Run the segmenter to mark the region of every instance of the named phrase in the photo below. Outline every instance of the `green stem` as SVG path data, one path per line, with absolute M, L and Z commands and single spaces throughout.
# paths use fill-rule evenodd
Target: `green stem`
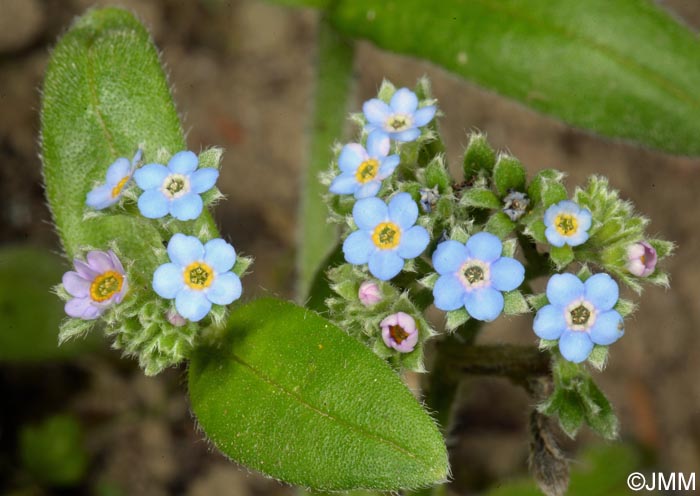
M 351 42 L 342 37 L 330 26 L 325 17 L 319 21 L 318 42 L 318 64 L 309 161 L 303 182 L 299 216 L 299 232 L 300 246 L 297 256 L 298 281 L 297 290 L 297 299 L 301 301 L 306 297 L 319 264 L 327 257 L 337 243 L 338 235 L 336 227 L 327 223 L 327 210 L 321 196 L 327 191 L 318 178 L 320 172 L 327 169 L 333 158 L 332 146 L 334 141 L 342 137 L 347 109 L 347 103 L 350 92 L 354 53 L 354 48 Z

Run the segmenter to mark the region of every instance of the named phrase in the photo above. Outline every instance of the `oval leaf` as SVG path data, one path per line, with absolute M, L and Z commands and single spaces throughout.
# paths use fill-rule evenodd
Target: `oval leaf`
M 194 355 L 189 370 L 189 385 L 192 408 L 205 433 L 221 451 L 236 461 L 286 482 L 324 490 L 416 488 L 445 480 L 448 474 L 447 456 L 443 440 L 434 422 L 420 406 L 393 370 L 367 348 L 315 313 L 292 304 L 272 299 L 261 299 L 240 308 L 232 314 L 229 328 L 220 346 L 200 349 Z
M 651 2 L 644 0 L 559 0 L 555 2 L 548 0 L 444 0 L 427 4 L 421 0 L 405 0 L 401 2 L 378 2 L 374 0 L 337 0 L 331 6 L 331 20 L 340 31 L 351 36 L 369 39 L 382 48 L 427 59 L 477 83 L 579 127 L 590 129 L 607 136 L 632 140 L 673 153 L 696 155 L 700 154 L 700 121 L 697 117 L 700 107 L 700 47 L 696 35 Z

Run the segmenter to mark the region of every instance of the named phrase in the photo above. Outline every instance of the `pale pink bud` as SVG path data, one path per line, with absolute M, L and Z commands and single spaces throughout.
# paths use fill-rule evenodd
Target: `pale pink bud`
M 364 281 L 360 286 L 358 293 L 358 296 L 362 304 L 368 307 L 375 305 L 383 299 L 380 289 L 377 283 L 373 281 Z
M 176 327 L 180 327 L 184 326 L 187 322 L 187 320 L 177 312 L 173 310 L 168 310 L 167 315 L 166 315 L 168 320 L 172 325 Z
M 630 273 L 639 277 L 644 277 L 648 276 L 654 272 L 657 261 L 657 254 L 654 248 L 646 241 L 640 241 L 629 246 L 627 250 L 627 268 Z
M 382 331 L 383 340 L 387 347 L 392 348 L 402 353 L 408 353 L 414 350 L 419 337 L 415 321 L 411 316 L 403 312 L 398 312 L 383 319 L 380 324 Z

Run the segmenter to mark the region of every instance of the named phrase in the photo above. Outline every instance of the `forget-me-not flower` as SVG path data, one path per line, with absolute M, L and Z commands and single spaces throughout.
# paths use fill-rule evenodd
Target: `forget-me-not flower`
M 409 353 L 414 350 L 419 338 L 419 333 L 415 321 L 412 316 L 403 312 L 398 312 L 388 316 L 381 321 L 380 325 L 382 332 L 382 337 L 386 346 L 402 353 Z
M 142 156 L 142 152 L 139 148 L 130 163 L 127 158 L 119 158 L 109 166 L 106 175 L 106 183 L 95 188 L 88 193 L 86 199 L 86 204 L 95 209 L 100 210 L 108 207 L 116 203 L 121 197 L 125 188 L 132 176 L 137 165 L 140 161 Z
M 434 118 L 437 108 L 433 105 L 418 108 L 418 99 L 415 93 L 406 88 L 401 88 L 395 92 L 388 104 L 377 98 L 366 101 L 363 105 L 363 111 L 368 123 L 365 128 L 370 132 L 377 130 L 389 135 L 389 137 L 397 141 L 404 142 L 414 141 L 420 136 L 421 132 L 419 128 L 426 125 Z
M 429 234 L 425 228 L 415 225 L 418 217 L 418 206 L 409 193 L 399 193 L 392 198 L 388 205 L 377 197 L 365 198 L 356 202 L 353 208 L 353 218 L 359 230 L 352 232 L 346 239 L 343 245 L 343 251 L 347 262 L 357 265 L 368 263 L 370 273 L 381 280 L 389 280 L 398 274 L 403 268 L 405 259 L 411 259 L 420 255 L 429 244 Z
M 588 230 L 591 228 L 592 218 L 591 212 L 586 208 L 582 208 L 577 204 L 571 201 L 563 200 L 556 204 L 549 207 L 545 212 L 544 221 L 546 228 L 545 235 L 549 243 L 556 247 L 561 247 L 565 244 L 572 246 L 577 246 L 583 244 L 589 237 Z
M 145 191 L 138 198 L 138 207 L 142 215 L 148 218 L 161 218 L 169 213 L 177 219 L 183 221 L 196 219 L 201 214 L 203 207 L 203 202 L 200 194 L 206 192 L 214 186 L 219 174 L 218 170 L 213 168 L 198 168 L 198 158 L 192 151 L 182 151 L 175 154 L 170 160 L 167 166 L 155 163 L 148 164 L 137 170 L 134 174 L 134 178 L 138 186 Z
M 618 340 L 624 333 L 623 320 L 620 314 L 613 308 L 618 300 L 619 290 L 617 283 L 606 273 L 595 274 L 583 282 L 573 274 L 565 273 L 553 275 L 548 282 L 546 292 L 550 304 L 540 308 L 535 317 L 533 327 L 534 331 L 540 338 L 548 340 L 559 340 L 559 349 L 563 357 L 572 362 L 579 363 L 588 358 L 595 344 L 608 346 Z
M 636 243 L 629 245 L 627 249 L 627 262 L 626 266 L 629 272 L 639 277 L 646 277 L 650 275 L 654 272 L 658 258 L 656 250 L 647 241 L 641 241 Z
M 501 292 L 515 290 L 524 281 L 524 266 L 513 258 L 501 256 L 503 247 L 500 239 L 491 233 L 481 232 L 471 236 L 465 244 L 452 240 L 444 241 L 437 246 L 432 258 L 434 268 L 440 276 L 433 289 L 436 307 L 445 311 L 452 311 L 464 307 L 471 317 L 484 321 L 493 321 L 504 309 L 504 298 Z
M 227 305 L 238 299 L 243 292 L 239 277 L 231 271 L 236 260 L 236 252 L 230 244 L 219 238 L 211 240 L 204 245 L 195 237 L 177 233 L 170 239 L 167 249 L 171 262 L 161 265 L 154 273 L 152 284 L 153 288 L 158 295 L 166 299 L 175 299 L 175 305 L 178 313 L 191 321 L 199 321 L 210 312 L 212 304 Z
M 390 148 L 390 140 L 386 134 L 376 131 L 369 135 L 366 148 L 357 143 L 346 144 L 343 148 L 337 162 L 342 173 L 334 179 L 329 188 L 332 193 L 341 194 L 353 194 L 358 199 L 375 196 L 380 189 L 382 180 L 391 175 L 398 165 L 400 160 L 399 155 L 388 155 Z
M 72 297 L 65 305 L 65 312 L 71 317 L 87 320 L 93 320 L 98 318 L 111 306 L 121 302 L 128 289 L 128 284 L 124 268 L 116 255 L 110 249 L 106 252 L 94 250 L 87 253 L 85 262 L 74 258 L 74 265 L 75 271 L 69 271 L 64 274 L 62 279 L 63 287 Z

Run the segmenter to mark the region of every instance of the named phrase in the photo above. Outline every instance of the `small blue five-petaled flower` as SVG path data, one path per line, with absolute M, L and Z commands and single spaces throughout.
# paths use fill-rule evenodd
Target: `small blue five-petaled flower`
M 399 193 L 392 198 L 388 205 L 381 199 L 374 197 L 358 200 L 353 207 L 353 218 L 359 230 L 352 232 L 346 239 L 343 245 L 345 260 L 352 264 L 359 265 L 367 263 L 371 274 L 381 280 L 388 280 L 394 277 L 403 269 L 405 259 L 417 258 L 425 249 L 429 242 L 429 234 L 424 227 L 415 225 L 418 217 L 418 206 L 409 193 Z
M 127 158 L 121 157 L 111 164 L 108 169 L 106 175 L 106 183 L 96 187 L 87 194 L 86 200 L 86 204 L 92 208 L 99 210 L 106 208 L 118 202 L 122 195 L 126 186 L 131 178 L 137 165 L 140 161 L 142 156 L 142 152 L 139 148 L 130 162 Z
M 164 264 L 157 268 L 153 276 L 152 286 L 156 293 L 166 299 L 175 299 L 175 305 L 178 313 L 191 321 L 199 321 L 209 313 L 213 304 L 227 305 L 241 297 L 242 287 L 239 277 L 231 271 L 236 261 L 236 253 L 232 245 L 219 238 L 211 240 L 204 245 L 195 237 L 177 233 L 169 241 L 167 251 L 171 262 Z
M 444 241 L 437 246 L 432 258 L 434 268 L 440 276 L 433 289 L 436 308 L 446 311 L 452 311 L 464 307 L 472 318 L 483 321 L 493 321 L 504 309 L 504 298 L 501 292 L 515 290 L 524 281 L 524 267 L 520 262 L 510 257 L 502 257 L 502 242 L 497 236 L 486 232 L 480 232 L 470 237 L 465 244 L 452 240 Z
M 592 218 L 591 212 L 586 208 L 582 208 L 574 202 L 566 200 L 550 206 L 546 211 L 544 217 L 544 221 L 546 228 L 545 235 L 549 243 L 556 247 L 561 247 L 565 244 L 574 247 L 582 244 L 589 239 L 588 230 L 591 228 Z
M 406 88 L 401 88 L 395 92 L 388 104 L 377 98 L 366 101 L 363 105 L 363 111 L 368 123 L 365 128 L 369 132 L 379 130 L 395 140 L 402 142 L 408 142 L 416 140 L 421 134 L 420 127 L 427 125 L 434 118 L 437 106 L 431 105 L 418 108 L 418 99 L 415 93 Z
M 383 179 L 391 175 L 398 165 L 400 160 L 397 154 L 388 155 L 390 148 L 390 141 L 387 135 L 377 130 L 369 135 L 366 148 L 357 143 L 346 144 L 343 148 L 337 162 L 342 173 L 334 179 L 329 188 L 332 193 L 339 194 L 353 194 L 358 199 L 374 196 L 378 193 Z
M 580 363 L 588 357 L 596 344 L 606 346 L 616 342 L 624 333 L 623 318 L 614 308 L 619 296 L 618 284 L 606 273 L 595 274 L 583 282 L 573 274 L 566 273 L 553 275 L 548 282 L 545 292 L 550 303 L 538 310 L 534 320 L 533 328 L 537 336 L 543 339 L 559 341 L 559 349 L 563 357 L 571 362 Z
M 203 202 L 200 195 L 213 187 L 219 175 L 218 170 L 213 168 L 198 168 L 198 158 L 192 151 L 182 151 L 175 154 L 168 163 L 167 167 L 161 164 L 153 163 L 145 165 L 134 173 L 134 178 L 138 186 L 144 190 L 138 200 L 138 207 L 142 215 L 148 218 L 161 218 L 169 213 L 177 219 L 183 221 L 197 219 L 203 210 Z

